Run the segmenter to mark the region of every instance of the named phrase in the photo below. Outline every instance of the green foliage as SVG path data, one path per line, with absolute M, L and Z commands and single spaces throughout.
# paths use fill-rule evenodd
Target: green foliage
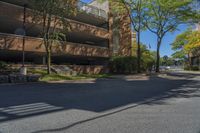
M 200 70 L 199 66 L 192 66 L 186 65 L 184 68 L 184 70 L 197 71 L 199 71 Z
M 192 66 L 191 70 L 194 71 L 199 71 L 199 67 L 197 66 Z
M 72 78 L 64 75 L 52 74 L 48 74 L 50 75 L 45 75 L 40 78 L 40 81 L 46 81 L 44 82 L 51 81 L 55 81 L 68 80 L 72 80 Z
M 191 70 L 190 66 L 189 65 L 185 65 L 184 68 L 184 70 L 188 70 L 187 71 Z
M 179 50 L 183 50 L 185 44 L 188 43 L 187 36 L 189 34 L 192 32 L 191 28 L 188 28 L 186 31 L 176 36 L 176 39 L 174 41 L 171 45 L 172 46 L 172 50 L 176 50 L 175 51 Z
M 59 42 L 64 40 L 62 39 L 67 37 L 65 35 L 70 28 L 69 23 L 66 19 L 66 17 L 70 15 L 74 15 L 76 11 L 75 4 L 74 6 L 76 0 L 30 0 L 31 4 L 34 10 L 34 13 L 33 22 L 37 24 L 41 24 L 42 26 L 41 36 L 43 37 L 43 43 L 45 47 L 47 58 L 47 71 L 49 75 L 51 72 L 51 54 L 53 45 L 62 44 Z
M 152 68 L 155 64 L 156 58 L 156 53 L 154 51 L 150 51 L 147 47 L 146 45 L 141 45 L 141 67 L 142 71 L 146 71 L 152 69 Z
M 186 60 L 187 58 L 184 52 L 185 51 L 176 51 L 176 52 L 172 54 L 172 57 L 175 59 Z
M 95 75 L 91 74 L 82 74 L 75 76 L 73 76 L 58 74 L 55 73 L 49 74 L 48 75 L 45 69 L 28 69 L 28 74 L 32 74 L 41 75 L 40 79 L 39 80 L 43 82 L 54 81 L 72 80 L 90 79 L 91 78 L 110 78 L 111 75 L 109 74 L 93 74 Z
M 173 58 L 183 60 L 183 61 L 187 60 L 187 56 L 185 55 L 189 54 L 184 51 L 184 46 L 188 43 L 187 36 L 189 34 L 192 32 L 191 28 L 188 28 L 186 31 L 181 34 L 177 35 L 175 40 L 174 41 L 171 45 L 172 46 L 172 50 L 173 50 L 176 52 L 172 54 L 172 56 Z M 186 67 L 187 70 L 187 68 L 189 69 L 191 68 Z
M 109 74 L 93 74 L 95 75 L 91 74 L 82 74 L 78 75 L 79 77 L 92 78 L 110 78 L 112 76 Z
M 178 35 L 172 44 L 172 49 L 176 52 L 171 56 L 174 58 L 182 60 L 182 61 L 188 63 L 186 64 L 190 64 L 189 67 L 185 67 L 190 70 L 191 69 L 193 68 L 190 68 L 191 64 L 191 60 L 187 58 L 191 58 L 189 56 L 192 52 L 194 55 L 196 50 L 197 52 L 200 47 L 200 32 L 198 31 L 194 31 L 190 28 L 188 29 L 184 32 Z
M 121 73 L 125 74 L 130 73 L 135 73 L 137 70 L 137 58 L 135 57 L 114 57 L 112 58 L 111 58 L 109 66 L 110 67 L 110 71 L 113 73 Z
M 147 0 L 147 4 L 145 18 L 145 25 L 148 29 L 149 30 L 157 36 L 157 53 L 156 68 L 156 72 L 159 72 L 160 58 L 160 48 L 162 44 L 163 39 L 167 33 L 172 32 L 174 32 L 180 24 L 191 22 L 191 20 L 196 20 L 196 12 L 193 11 L 191 7 L 192 1 L 192 0 L 181 1 L 179 0 Z
M 141 31 L 146 29 L 146 27 L 145 27 L 143 22 L 145 14 L 146 5 L 146 1 L 142 0 L 128 0 L 130 1 L 124 0 L 109 0 L 113 3 L 115 3 L 114 6 L 111 7 L 118 10 L 116 11 L 119 13 L 123 13 L 127 14 L 127 12 L 131 20 L 132 24 L 132 26 L 135 32 L 141 32 Z
M 160 63 L 162 66 L 170 66 L 175 65 L 175 60 L 174 59 L 170 57 L 165 56 L 161 58 Z
M 140 73 L 141 61 L 141 54 L 140 56 L 141 51 L 140 47 L 141 33 L 142 31 L 146 30 L 146 28 L 144 24 L 144 19 L 146 6 L 146 1 L 144 0 L 109 0 L 110 3 L 111 1 L 111 5 L 112 13 L 115 14 L 120 15 L 127 14 L 129 17 L 131 21 L 131 25 L 135 33 L 138 33 L 136 34 L 137 38 L 137 46 L 138 44 L 137 50 L 137 54 L 136 52 L 137 57 L 137 61 L 138 73 Z M 99 0 L 100 2 L 104 2 L 108 0 Z
M 28 69 L 28 73 L 30 74 L 34 74 L 43 75 L 41 76 L 47 75 L 47 71 L 44 69 Z
M 140 52 L 141 58 L 141 70 L 143 71 L 150 70 L 148 69 L 152 68 L 153 65 L 155 65 L 156 57 L 156 52 L 154 51 L 150 51 L 145 44 L 140 43 L 141 45 L 141 54 Z M 132 51 L 134 56 L 137 56 L 137 45 L 133 45 L 133 47 Z
M 135 56 L 131 56 L 133 57 L 115 57 L 111 58 L 110 63 L 110 71 L 113 73 L 126 73 L 124 74 L 136 73 L 138 68 L 137 67 L 137 57 Z M 144 71 L 151 70 L 152 68 L 155 64 L 155 52 L 153 52 L 147 49 L 148 48 L 144 45 L 141 45 L 141 65 L 140 70 L 144 72 Z
M 192 31 L 191 33 L 186 36 L 187 43 L 184 45 L 184 51 L 187 53 L 191 52 L 196 49 L 200 48 L 200 31 Z
M 110 78 L 111 75 L 107 74 L 99 74 L 91 75 L 83 74 L 76 76 L 69 76 L 57 74 L 49 74 L 47 75 L 48 74 L 44 75 L 40 78 L 40 81 L 46 82 L 51 81 L 58 81 L 71 80 L 75 80 L 88 79 L 95 78 L 93 79 L 100 78 Z
M 176 51 L 180 51 L 183 54 L 188 54 L 195 49 L 200 47 L 200 32 L 198 31 L 194 31 L 190 28 L 188 29 L 184 32 L 178 35 L 172 44 L 172 50 Z
M 8 65 L 6 62 L 2 61 L 0 61 L 0 70 L 4 70 L 7 69 Z

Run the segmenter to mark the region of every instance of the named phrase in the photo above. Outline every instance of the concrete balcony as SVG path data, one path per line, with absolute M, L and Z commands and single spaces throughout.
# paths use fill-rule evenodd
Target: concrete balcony
M 0 32 L 1 32 L 12 33 L 18 28 L 21 27 L 23 19 L 23 7 L 10 4 L 4 2 L 0 2 L 0 21 L 1 25 L 0 28 Z M 109 33 L 107 29 L 101 28 L 88 24 L 72 20 L 68 19 L 66 19 L 66 22 L 69 23 L 69 24 L 71 28 L 69 32 L 82 32 L 82 34 L 86 34 L 98 37 L 100 38 L 109 39 Z M 32 10 L 28 9 L 27 12 L 27 20 L 26 18 L 27 23 L 26 25 L 27 27 L 33 35 L 39 33 L 42 28 L 40 27 L 41 23 L 39 22 L 33 22 L 32 18 L 33 14 Z M 56 27 L 62 29 L 62 24 L 61 26 L 58 26 Z M 8 32 L 6 30 L 6 26 L 8 31 L 9 30 Z
M 76 16 L 68 16 L 69 19 L 71 19 L 85 23 L 97 26 L 98 27 L 102 27 L 107 28 L 108 26 L 108 13 L 105 11 L 94 6 L 89 5 L 80 1 L 78 1 L 76 6 L 78 10 L 78 12 Z M 4 2 L 20 6 L 23 6 L 25 3 L 29 5 L 27 6 L 31 8 L 31 5 L 29 4 L 31 0 L 1 0 Z
M 72 56 L 91 57 L 99 57 L 108 58 L 109 56 L 109 49 L 107 48 L 105 48 L 93 46 L 82 44 L 73 43 L 69 42 L 60 42 L 59 44 L 55 44 L 52 49 L 52 55 Z M 22 45 L 23 37 L 10 34 L 4 34 L 0 33 L 0 50 L 3 51 L 18 51 L 16 52 L 22 51 Z M 45 55 L 45 48 L 43 44 L 42 45 L 43 41 L 41 38 L 25 37 L 25 51 L 37 54 Z

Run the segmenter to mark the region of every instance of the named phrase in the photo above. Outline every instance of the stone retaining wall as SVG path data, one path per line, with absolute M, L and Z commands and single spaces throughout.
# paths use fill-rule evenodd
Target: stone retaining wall
M 108 70 L 106 66 L 83 66 L 79 65 L 81 66 L 77 65 L 73 65 L 68 67 L 72 68 L 71 69 L 75 71 L 79 74 L 95 74 L 108 73 Z
M 74 71 L 78 74 L 97 74 L 104 73 L 108 73 L 108 69 L 107 66 L 99 65 L 58 65 L 59 67 L 62 66 L 68 67 Z M 26 65 L 27 68 L 40 69 L 46 69 L 46 65 Z M 19 68 L 22 66 L 20 65 L 13 65 L 15 64 L 11 65 L 13 69 L 14 68 Z M 56 67 L 56 65 L 53 65 L 53 67 Z
M 26 75 L 28 76 L 13 74 L 9 74 L 11 75 L 0 75 L 0 84 L 3 83 L 19 83 L 34 82 L 38 82 L 40 77 L 39 75 Z

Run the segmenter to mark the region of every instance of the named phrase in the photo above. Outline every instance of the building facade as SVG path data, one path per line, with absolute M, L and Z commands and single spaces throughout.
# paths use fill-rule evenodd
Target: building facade
M 74 16 L 70 16 L 66 18 L 70 26 L 70 31 L 66 32 L 67 40 L 62 42 L 60 45 L 53 46 L 52 51 L 52 63 L 60 65 L 68 65 L 78 67 L 80 71 L 84 71 L 85 67 L 92 67 L 92 70 L 96 70 L 95 68 L 97 65 L 97 73 L 101 71 L 106 64 L 110 57 L 114 55 L 127 56 L 131 56 L 131 25 L 129 17 L 125 14 L 118 16 L 118 20 L 116 24 L 116 18 L 111 11 L 112 5 L 110 2 L 99 3 L 95 0 L 87 4 L 86 4 L 78 0 L 76 7 L 79 12 Z M 17 33 L 23 28 L 24 14 L 24 3 L 29 4 L 29 0 L 1 0 L 0 3 L 0 60 L 1 60 L 18 64 L 22 61 L 22 43 L 25 38 L 25 60 L 26 64 L 46 64 L 46 57 L 45 48 L 42 44 L 43 40 L 39 35 L 41 30 L 41 25 L 32 22 L 33 15 L 33 11 L 30 7 L 26 9 L 26 24 L 25 22 L 26 30 L 26 36 L 22 36 Z
M 196 23 L 196 27 L 195 30 L 200 31 L 200 21 L 197 25 Z
M 191 55 L 191 60 L 192 66 L 194 66 L 199 67 L 200 70 L 200 49 L 200 48 L 196 48 L 198 49 L 195 49 Z
M 199 67 L 200 70 L 200 48 L 197 48 L 194 50 L 193 51 L 190 56 L 191 56 L 191 62 L 193 66 L 195 66 Z M 200 32 L 200 23 L 198 24 L 196 24 L 196 26 L 195 30 Z

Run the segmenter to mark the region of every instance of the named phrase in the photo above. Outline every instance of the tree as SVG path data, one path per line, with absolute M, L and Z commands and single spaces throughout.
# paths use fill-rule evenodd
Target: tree
M 185 44 L 184 49 L 187 53 L 188 52 L 189 53 L 194 51 L 192 50 L 196 50 L 195 49 L 200 47 L 200 31 L 192 31 L 191 33 L 186 36 L 187 43 Z
M 152 68 L 155 64 L 156 58 L 155 58 L 156 56 L 155 51 L 150 51 L 145 44 L 144 44 L 140 42 L 141 48 L 141 72 L 142 70 L 144 71 L 149 69 L 153 69 Z M 134 45 L 133 50 L 133 56 L 136 56 L 137 54 L 137 49 L 138 45 Z
M 169 59 L 170 58 L 166 55 L 164 56 L 163 57 L 164 65 L 167 65 L 167 63 Z
M 142 72 L 141 71 L 140 69 L 141 65 L 141 43 L 140 45 L 141 39 L 140 40 L 141 36 L 141 31 L 145 29 L 145 25 L 144 27 L 143 22 L 144 19 L 143 19 L 145 12 L 145 0 L 128 0 L 130 1 L 125 0 L 121 0 L 126 9 L 129 14 L 129 16 L 131 20 L 132 26 L 134 30 L 137 34 L 137 46 L 138 44 L 137 49 L 137 65 L 138 73 Z
M 156 72 L 159 72 L 160 60 L 160 49 L 163 39 L 167 33 L 176 31 L 179 25 L 184 23 L 189 22 L 189 20 L 195 19 L 195 21 L 197 17 L 200 17 L 192 10 L 191 6 L 192 0 L 181 1 L 179 0 L 148 0 L 148 3 L 146 8 L 145 21 L 145 25 L 148 29 L 150 31 L 156 35 L 157 37 L 157 53 L 156 68 Z
M 162 57 L 160 61 L 161 65 L 164 66 L 170 66 L 175 64 L 175 60 L 171 57 L 169 57 L 166 55 Z
M 65 39 L 65 32 L 69 30 L 69 24 L 65 19 L 66 17 L 70 15 L 75 14 L 75 6 L 72 6 L 75 4 L 76 0 L 31 0 L 31 4 L 34 10 L 34 14 L 33 21 L 38 24 L 42 24 L 42 28 L 41 35 L 43 39 L 43 43 L 45 47 L 46 52 L 47 64 L 47 73 L 50 74 L 51 72 L 51 54 L 53 45 L 57 45 L 64 37 Z M 63 30 L 63 31 L 61 30 L 62 28 Z
M 183 61 L 187 59 L 186 55 L 185 55 L 184 51 L 180 50 L 181 51 L 177 51 L 174 53 L 172 55 L 173 58 L 176 59 Z
M 147 46 L 142 44 L 141 47 L 141 60 L 142 64 L 141 67 L 142 69 L 148 71 L 146 70 L 150 70 L 151 71 L 155 63 L 155 56 L 154 51 L 150 51 L 147 47 Z
M 113 4 L 114 11 L 122 13 L 124 12 L 124 13 L 128 14 L 128 15 L 131 20 L 132 27 L 135 33 L 136 31 L 137 35 L 137 46 L 138 44 L 137 51 L 137 70 L 139 74 L 142 71 L 140 70 L 141 64 L 141 43 L 140 45 L 141 39 L 141 30 L 142 32 L 145 28 L 145 26 L 143 24 L 143 19 L 145 11 L 145 6 L 144 6 L 146 2 L 145 0 L 110 0 L 110 2 L 115 3 L 117 4 Z M 102 1 L 106 1 L 104 0 L 99 0 Z
M 176 51 L 175 52 L 173 55 L 175 57 L 181 59 L 186 59 L 186 57 L 191 68 L 190 54 L 195 52 L 196 49 L 200 48 L 200 31 L 194 31 L 191 29 L 187 29 L 186 31 L 178 35 L 172 44 L 172 50 Z
M 188 37 L 186 36 L 192 32 L 191 28 L 188 28 L 186 31 L 181 34 L 177 35 L 175 40 L 174 41 L 171 45 L 172 46 L 172 50 L 176 51 L 175 52 L 172 56 L 175 58 L 181 59 L 182 60 L 187 59 L 186 55 L 190 56 L 188 55 L 190 54 L 185 52 L 187 51 L 184 51 L 184 47 L 186 43 L 187 45 L 187 41 L 188 42 L 186 38 Z

